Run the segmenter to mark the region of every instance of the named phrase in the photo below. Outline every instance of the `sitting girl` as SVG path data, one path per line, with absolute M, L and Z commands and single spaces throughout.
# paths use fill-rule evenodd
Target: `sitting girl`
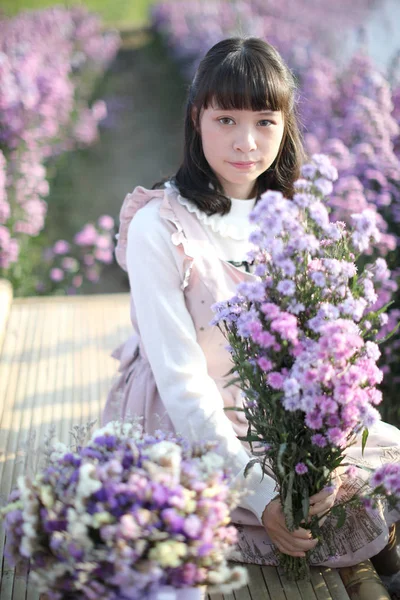
M 276 50 L 263 40 L 234 38 L 221 41 L 210 50 L 200 64 L 189 91 L 185 125 L 184 161 L 175 176 L 157 189 L 149 190 L 139 187 L 126 197 L 120 214 L 120 232 L 116 253 L 119 264 L 128 271 L 131 290 L 131 316 L 135 335 L 113 353 L 120 361 L 120 374 L 109 395 L 103 416 L 103 423 L 129 415 L 141 415 L 146 433 L 159 429 L 180 433 L 192 441 L 216 440 L 238 482 L 249 491 L 232 517 L 239 530 L 238 561 L 276 565 L 276 549 L 293 556 L 302 556 L 318 544 L 306 529 L 288 531 L 272 477 L 262 475 L 259 465 L 244 479 L 243 471 L 249 460 L 249 451 L 236 437 L 246 435 L 248 425 L 241 412 L 223 410 L 227 407 L 241 407 L 241 391 L 233 386 L 225 387 L 232 364 L 225 340 L 218 328 L 210 325 L 213 315 L 210 305 L 233 296 L 238 283 L 256 278 L 245 258 L 251 246 L 248 240 L 251 229 L 248 216 L 262 193 L 269 189 L 281 191 L 288 198 L 292 197 L 294 181 L 299 177 L 304 154 L 295 112 L 295 83 L 289 70 Z M 354 564 L 381 551 L 387 542 L 389 526 L 400 516 L 385 509 L 370 516 L 363 511 L 346 521 L 346 525 L 337 532 L 337 554 L 332 558 L 322 542 L 313 552 L 310 560 L 316 564 L 339 566 Z M 367 450 L 362 458 L 359 445 L 350 449 L 349 455 L 366 466 L 378 466 L 382 461 L 400 459 L 400 431 L 381 422 L 370 434 Z M 323 491 L 311 498 L 310 514 L 321 514 L 333 505 L 339 486 L 333 491 Z M 342 478 L 341 493 L 354 493 L 353 483 Z

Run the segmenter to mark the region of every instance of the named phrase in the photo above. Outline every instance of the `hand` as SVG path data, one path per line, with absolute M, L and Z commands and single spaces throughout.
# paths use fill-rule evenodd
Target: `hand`
M 312 538 L 310 531 L 302 528 L 293 531 L 289 531 L 286 524 L 281 504 L 279 499 L 273 499 L 266 507 L 262 516 L 262 523 L 271 540 L 274 544 L 282 553 L 297 557 L 304 557 L 306 552 L 313 549 L 319 541 Z
M 341 479 L 338 474 L 334 474 L 331 486 L 310 497 L 310 501 L 309 518 L 310 518 L 316 515 L 323 515 L 333 507 L 336 499 L 336 497 L 341 485 Z M 319 522 L 320 527 L 325 522 L 327 515 L 322 517 Z

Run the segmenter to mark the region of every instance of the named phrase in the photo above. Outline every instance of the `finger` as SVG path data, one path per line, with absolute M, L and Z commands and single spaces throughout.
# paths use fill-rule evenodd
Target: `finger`
M 314 548 L 317 544 L 319 540 L 311 539 L 306 539 L 308 540 L 297 538 L 295 537 L 288 532 L 287 534 L 286 531 L 283 535 L 279 536 L 280 541 L 288 548 L 294 551 L 301 552 L 301 551 L 305 552 L 310 550 Z
M 322 491 L 310 497 L 309 500 L 310 504 L 316 504 L 316 503 L 325 501 L 326 498 L 333 494 L 331 490 L 322 490 Z
M 306 556 L 307 555 L 303 552 L 295 552 L 286 548 L 282 546 L 282 547 L 277 546 L 278 550 L 283 553 L 294 557 L 302 558 Z
M 302 528 L 299 528 L 291 532 L 288 532 L 294 537 L 306 540 L 312 539 L 312 534 L 310 530 Z
M 322 514 L 331 508 L 334 504 L 334 502 L 329 502 L 325 503 L 320 503 L 309 508 L 309 516 L 313 516 L 315 515 Z
M 311 543 L 299 543 L 289 539 L 285 538 L 280 538 L 275 543 L 286 553 L 290 554 L 294 553 L 302 555 L 305 555 L 306 552 L 310 551 L 317 545 L 318 541 L 313 539 Z

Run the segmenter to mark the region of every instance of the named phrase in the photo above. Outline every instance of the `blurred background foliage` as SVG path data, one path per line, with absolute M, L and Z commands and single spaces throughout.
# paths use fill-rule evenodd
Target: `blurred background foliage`
M 47 8 L 56 4 L 68 8 L 72 6 L 81 5 L 87 7 L 89 10 L 98 12 L 102 19 L 105 25 L 119 28 L 120 29 L 128 29 L 132 27 L 138 27 L 149 24 L 150 19 L 149 10 L 156 0 L 80 0 L 72 1 L 60 0 L 58 3 L 53 0 L 0 0 L 0 9 L 6 16 L 13 16 L 23 10 Z

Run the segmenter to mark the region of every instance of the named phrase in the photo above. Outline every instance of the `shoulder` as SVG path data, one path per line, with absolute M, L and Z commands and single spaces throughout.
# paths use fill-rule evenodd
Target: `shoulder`
M 128 245 L 132 246 L 138 244 L 154 245 L 163 240 L 169 241 L 174 228 L 170 222 L 162 218 L 160 214 L 160 209 L 163 201 L 162 198 L 156 197 L 148 201 L 145 206 L 139 209 L 133 217 L 129 225 L 128 232 Z

